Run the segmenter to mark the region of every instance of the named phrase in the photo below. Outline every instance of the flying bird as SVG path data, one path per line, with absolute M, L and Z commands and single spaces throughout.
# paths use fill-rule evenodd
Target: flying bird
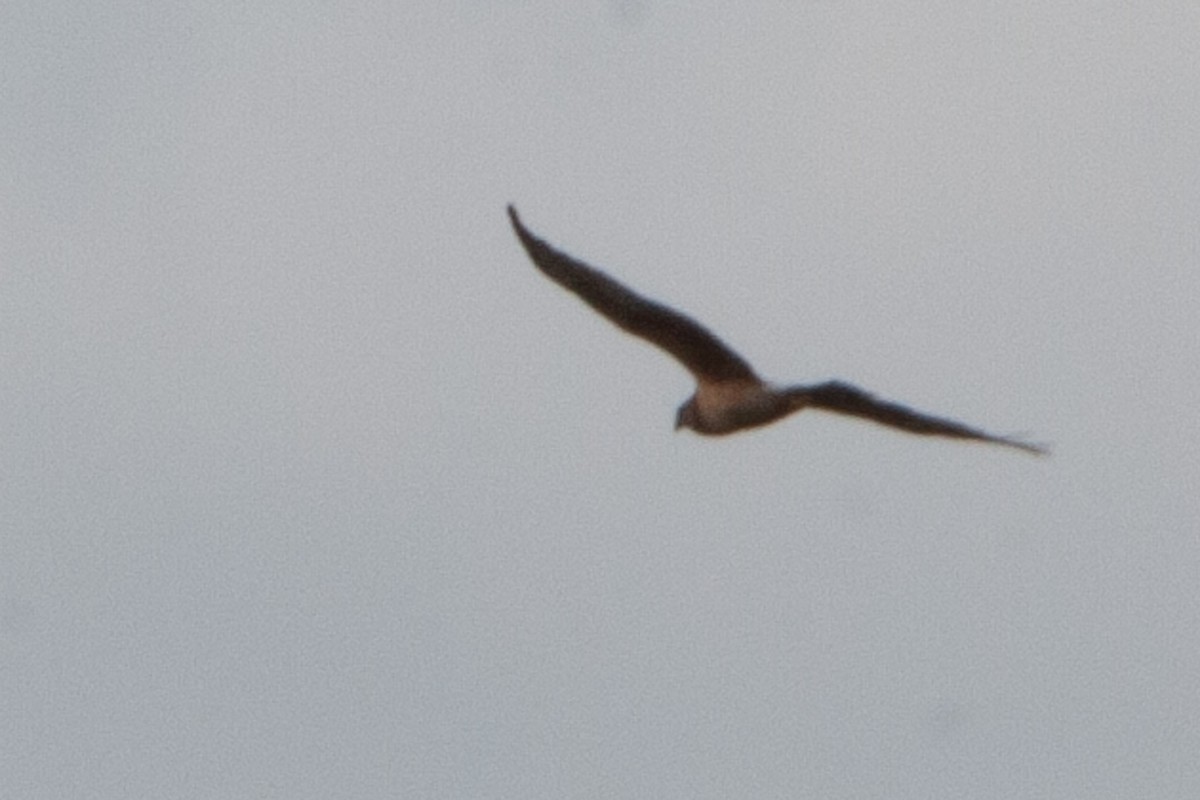
M 762 381 L 746 361 L 701 324 L 680 312 L 641 296 L 604 273 L 560 251 L 530 232 L 522 223 L 515 208 L 509 204 L 507 211 L 518 239 L 539 271 L 577 296 L 618 327 L 657 346 L 674 356 L 696 379 L 697 391 L 678 408 L 674 429 L 687 428 L 704 435 L 721 435 L 768 424 L 808 407 L 861 418 L 914 434 L 945 437 L 1003 445 L 1041 456 L 1046 448 L 1014 438 L 994 435 L 956 421 L 926 414 L 896 403 L 881 400 L 854 385 L 835 380 L 817 384 L 777 387 Z

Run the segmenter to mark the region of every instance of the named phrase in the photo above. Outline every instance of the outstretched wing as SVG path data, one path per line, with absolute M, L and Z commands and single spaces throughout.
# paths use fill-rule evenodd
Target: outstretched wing
M 514 229 L 521 243 L 538 269 L 551 279 L 579 296 L 582 300 L 623 330 L 657 345 L 675 357 L 699 380 L 716 382 L 758 380 L 749 364 L 700 324 L 682 314 L 639 295 L 603 273 L 559 251 L 531 233 L 521 222 L 514 207 L 510 204 L 508 211 Z
M 1046 455 L 1047 449 L 1043 446 L 1025 442 L 1018 439 L 993 435 L 959 422 L 922 413 L 902 405 L 880 400 L 864 390 L 839 381 L 833 381 L 813 386 L 801 386 L 786 390 L 795 409 L 811 407 L 866 419 L 911 433 L 986 442 L 1008 446 L 1038 455 Z

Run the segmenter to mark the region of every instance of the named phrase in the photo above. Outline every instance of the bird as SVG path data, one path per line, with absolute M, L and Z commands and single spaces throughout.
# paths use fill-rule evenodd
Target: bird
M 687 429 L 706 436 L 719 436 L 766 425 L 805 409 L 817 409 L 863 419 L 912 434 L 1000 445 L 1036 455 L 1048 454 L 1047 447 L 1014 437 L 996 435 L 951 419 L 924 413 L 895 402 L 885 401 L 850 383 L 836 379 L 809 385 L 776 386 L 761 379 L 747 361 L 696 320 L 661 303 L 642 296 L 605 273 L 557 249 L 525 227 L 512 203 L 506 209 L 516 236 L 535 266 L 548 278 L 578 296 L 585 303 L 623 331 L 654 344 L 678 360 L 696 378 L 696 392 L 678 408 L 674 430 Z

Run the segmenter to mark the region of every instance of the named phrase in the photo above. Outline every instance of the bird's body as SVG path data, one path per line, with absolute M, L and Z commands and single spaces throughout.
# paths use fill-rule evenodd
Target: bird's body
M 525 228 L 511 204 L 508 211 L 514 230 L 533 262 L 545 275 L 566 288 L 623 330 L 651 342 L 671 354 L 696 377 L 697 391 L 677 410 L 676 429 L 685 427 L 705 435 L 720 435 L 765 425 L 807 407 L 855 416 L 912 433 L 1000 444 L 1040 455 L 1045 452 L 1042 447 L 1012 438 L 993 435 L 955 421 L 918 412 L 898 404 L 882 401 L 861 389 L 839 381 L 779 388 L 760 380 L 748 363 L 701 324 L 668 307 L 639 295 L 602 272 L 548 245 Z
M 792 402 L 785 392 L 771 387 L 760 381 L 732 381 L 722 382 L 700 381 L 694 394 L 685 406 L 687 412 L 678 421 L 677 427 L 687 427 L 699 433 L 709 435 L 721 435 L 744 429 L 768 424 L 792 412 Z

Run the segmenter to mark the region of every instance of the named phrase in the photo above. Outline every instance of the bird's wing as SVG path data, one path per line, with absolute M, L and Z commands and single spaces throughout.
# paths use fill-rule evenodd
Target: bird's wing
M 508 211 L 514 229 L 521 243 L 538 269 L 551 279 L 576 294 L 590 306 L 626 332 L 650 341 L 675 357 L 700 381 L 759 381 L 749 364 L 700 324 L 684 315 L 639 295 L 603 273 L 561 252 L 534 235 L 522 224 L 514 207 L 510 205 Z
M 928 415 L 899 404 L 879 400 L 866 391 L 839 381 L 832 381 L 818 385 L 794 387 L 786 391 L 795 409 L 811 407 L 866 419 L 915 434 L 946 437 L 979 441 L 1009 446 L 1038 455 L 1044 455 L 1048 452 L 1046 447 L 1013 438 L 993 435 L 953 420 Z

